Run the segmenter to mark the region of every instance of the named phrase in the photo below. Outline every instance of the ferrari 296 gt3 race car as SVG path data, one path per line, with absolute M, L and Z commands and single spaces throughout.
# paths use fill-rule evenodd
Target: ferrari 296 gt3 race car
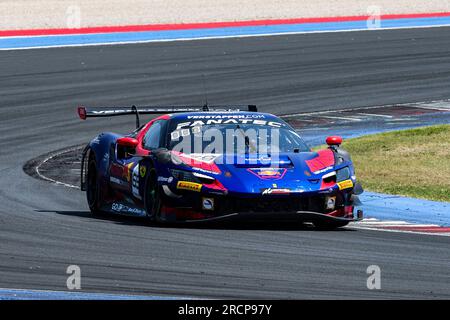
M 362 193 L 362 188 L 356 180 L 354 168 L 349 154 L 341 148 L 342 138 L 332 135 L 325 140 L 329 147 L 316 152 L 311 150 L 297 132 L 283 120 L 271 114 L 257 112 L 256 106 L 246 106 L 246 111 L 241 111 L 242 107 L 138 107 L 124 108 L 94 108 L 78 107 L 78 114 L 81 119 L 127 115 L 135 115 L 137 129 L 128 134 L 102 133 L 97 136 L 84 148 L 81 166 L 81 190 L 86 191 L 89 208 L 94 214 L 106 212 L 145 217 L 158 222 L 187 222 L 231 218 L 290 220 L 313 223 L 317 228 L 333 229 L 363 218 L 361 210 L 354 211 L 359 202 L 357 195 Z M 140 126 L 139 114 L 164 114 Z

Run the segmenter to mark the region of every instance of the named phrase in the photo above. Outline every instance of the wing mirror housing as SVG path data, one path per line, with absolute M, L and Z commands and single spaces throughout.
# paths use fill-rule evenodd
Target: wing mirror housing
M 341 145 L 343 141 L 342 137 L 338 136 L 330 136 L 326 138 L 326 142 L 330 147 L 339 146 Z
M 126 158 L 136 153 L 136 147 L 137 147 L 139 143 L 137 139 L 130 137 L 123 137 L 118 139 L 117 138 L 116 144 L 117 142 L 117 157 L 120 158 Z

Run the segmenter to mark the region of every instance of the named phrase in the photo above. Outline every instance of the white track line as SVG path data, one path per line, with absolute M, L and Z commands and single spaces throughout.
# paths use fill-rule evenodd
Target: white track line
M 393 118 L 393 116 L 387 115 L 374 114 L 368 113 L 357 113 L 357 114 L 365 116 L 379 117 L 388 118 Z
M 368 225 L 378 226 L 376 225 L 393 226 L 402 226 L 409 225 L 411 224 L 405 221 L 384 220 L 370 221 L 364 221 L 364 220 L 360 222 L 356 222 L 359 224 Z M 429 227 L 434 227 L 439 225 L 431 224 L 422 224 L 424 225 L 420 225 L 420 226 Z M 415 224 L 415 226 L 419 226 L 419 225 Z
M 415 228 L 438 228 L 441 226 L 434 224 L 417 224 L 404 221 L 388 220 L 381 220 L 374 218 L 368 218 L 361 221 L 349 224 L 348 228 L 364 230 L 380 231 L 401 233 L 418 234 L 427 235 L 450 236 L 450 232 L 438 232 L 440 231 L 433 232 L 429 232 L 417 230 L 399 229 L 390 229 L 398 227 Z
M 420 105 L 418 106 L 413 106 L 413 107 L 421 109 L 424 109 L 433 110 L 446 112 L 450 111 L 450 107 L 448 108 L 436 107 L 428 106 L 424 106 Z
M 349 225 L 348 228 L 353 229 L 365 230 L 374 231 L 381 231 L 388 232 L 401 233 L 416 234 L 434 236 L 443 236 L 450 237 L 450 233 L 429 232 L 412 231 L 406 230 L 391 229 L 385 228 L 374 228 L 358 226 L 353 225 Z M 415 225 L 410 225 L 413 226 Z
M 359 122 L 363 120 L 364 119 L 359 118 L 349 117 L 333 116 L 319 116 L 322 118 L 336 119 L 341 120 L 346 120 Z
M 81 188 L 78 186 L 73 185 L 61 182 L 47 177 L 40 173 L 39 168 L 44 164 L 55 157 L 74 150 L 78 149 L 77 146 L 76 148 L 72 148 L 67 150 L 62 151 L 58 153 L 53 154 L 44 159 L 40 164 L 35 167 L 35 171 L 40 178 L 47 181 L 60 185 L 72 188 L 79 189 Z

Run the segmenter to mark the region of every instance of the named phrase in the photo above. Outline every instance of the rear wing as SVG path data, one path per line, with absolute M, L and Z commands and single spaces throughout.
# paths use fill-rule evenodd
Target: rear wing
M 80 119 L 85 120 L 92 117 L 107 117 L 129 115 L 136 114 L 136 128 L 140 127 L 139 118 L 139 114 L 157 114 L 174 113 L 197 112 L 206 112 L 210 111 L 221 112 L 231 112 L 244 111 L 257 112 L 257 108 L 256 105 L 239 106 L 165 106 L 146 106 L 138 107 L 134 105 L 130 107 L 111 107 L 89 108 L 82 106 L 78 107 L 77 112 Z

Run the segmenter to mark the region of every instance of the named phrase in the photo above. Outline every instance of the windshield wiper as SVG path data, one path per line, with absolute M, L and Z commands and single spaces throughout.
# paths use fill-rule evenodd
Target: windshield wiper
M 250 142 L 250 138 L 246 135 L 243 129 L 238 125 L 236 126 L 237 130 L 241 133 L 244 138 L 245 145 L 246 147 L 246 151 L 247 151 L 247 147 L 248 148 L 250 152 L 254 153 L 258 150 L 257 149 L 255 145 Z M 246 153 L 250 153 L 249 152 L 246 152 Z

